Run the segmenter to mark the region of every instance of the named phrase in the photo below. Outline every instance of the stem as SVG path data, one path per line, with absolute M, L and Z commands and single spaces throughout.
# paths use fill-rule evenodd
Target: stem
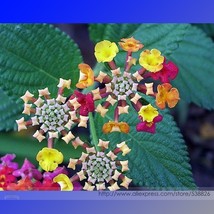
M 119 112 L 118 105 L 117 105 L 114 112 L 114 121 L 117 122 L 118 122 L 119 118 Z
M 73 184 L 74 181 L 78 181 L 79 179 L 78 175 L 75 175 L 71 177 L 70 180 Z
M 53 138 L 48 138 L 48 148 L 53 148 Z
M 92 112 L 89 112 L 89 116 L 90 130 L 91 135 L 93 144 L 94 145 L 96 150 L 99 151 L 100 151 L 100 148 L 98 146 L 98 141 L 99 143 L 98 138 L 96 132 L 95 126 L 94 119 Z
M 111 70 L 113 70 L 117 69 L 116 65 L 113 59 L 111 62 L 108 62 L 109 67 L 110 65 Z
M 144 73 L 146 72 L 146 69 L 144 68 L 142 68 L 139 70 L 138 71 L 141 76 L 145 74 Z
M 132 56 L 132 52 L 127 52 L 125 65 L 125 69 L 123 69 L 127 72 L 128 72 L 131 66 L 130 67 L 128 62 L 127 62 L 129 57 Z
M 58 90 L 58 95 L 62 95 L 64 91 L 64 88 L 60 87 Z

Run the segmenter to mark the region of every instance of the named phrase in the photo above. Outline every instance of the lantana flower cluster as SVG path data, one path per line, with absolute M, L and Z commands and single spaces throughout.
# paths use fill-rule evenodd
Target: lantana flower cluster
M 121 114 L 130 114 L 130 108 L 134 109 L 139 118 L 136 122 L 136 132 L 144 132 L 155 133 L 155 129 L 156 123 L 161 122 L 163 116 L 159 113 L 159 109 L 172 108 L 177 104 L 180 98 L 178 90 L 172 86 L 170 82 L 175 79 L 178 73 L 178 67 L 172 62 L 167 60 L 158 49 L 145 49 L 143 44 L 132 37 L 131 38 L 123 39 L 117 44 L 113 42 L 106 40 L 100 42 L 95 45 L 95 56 L 98 63 L 103 63 L 110 70 L 106 71 L 100 71 L 97 76 L 90 66 L 84 63 L 79 64 L 80 77 L 75 90 L 71 90 L 72 79 L 67 80 L 60 78 L 58 85 L 58 91 L 56 96 L 51 95 L 48 88 L 38 90 L 38 93 L 27 91 L 21 98 L 24 103 L 23 117 L 17 120 L 18 131 L 26 130 L 30 125 L 34 127 L 35 132 L 32 136 L 40 142 L 46 144 L 37 154 L 35 158 L 39 166 L 38 168 L 26 158 L 21 168 L 15 161 L 15 154 L 7 154 L 0 159 L 0 190 L 60 190 L 64 191 L 81 190 L 93 191 L 94 190 L 108 190 L 113 191 L 121 189 L 128 189 L 132 182 L 132 178 L 127 175 L 129 168 L 129 163 L 128 158 L 131 148 L 125 141 L 121 142 L 112 142 L 98 138 L 96 133 L 99 128 L 106 134 L 110 134 L 113 132 L 120 132 L 127 134 L 130 130 L 129 121 L 120 121 Z M 70 157 L 69 164 L 65 162 L 63 153 L 54 147 L 56 142 L 61 143 L 61 139 L 67 144 L 72 145 L 71 149 L 81 148 L 82 152 L 79 158 Z M 103 117 L 110 113 L 109 108 L 114 107 L 113 121 L 109 121 L 102 126 L 93 122 L 94 114 L 99 114 Z M 73 130 L 74 127 L 80 127 L 84 129 L 90 128 L 91 134 L 91 140 L 85 143 Z M 117 57 L 119 49 L 126 54 L 123 66 L 117 66 Z M 155 105 L 150 103 L 146 98 L 151 95 L 155 100 Z M 134 52 L 138 53 L 140 51 L 139 58 L 132 57 Z M 65 97 L 65 90 L 70 90 L 71 94 Z M 85 88 L 96 88 L 92 90 L 86 90 L 90 93 L 84 93 Z M 100 83 L 97 88 L 96 83 Z
M 128 133 L 130 130 L 129 124 L 125 121 L 120 121 L 120 114 L 129 114 L 130 108 L 134 108 L 137 112 L 140 120 L 136 125 L 136 130 L 139 132 L 146 132 L 155 133 L 155 124 L 161 121 L 162 117 L 159 113 L 158 109 L 163 109 L 167 106 L 172 109 L 179 101 L 179 91 L 171 85 L 170 82 L 175 79 L 178 73 L 178 67 L 171 61 L 169 61 L 162 55 L 160 50 L 154 48 L 150 50 L 149 49 L 140 50 L 145 47 L 141 42 L 131 37 L 132 38 L 122 39 L 118 44 L 107 40 L 102 41 L 96 44 L 95 49 L 95 56 L 98 62 L 109 66 L 108 72 L 100 71 L 98 75 L 95 75 L 89 65 L 80 66 L 80 72 L 81 74 L 79 83 L 76 86 L 81 89 L 94 84 L 95 81 L 105 86 L 103 87 L 92 90 L 94 101 L 101 100 L 105 101 L 97 105 L 96 110 L 103 118 L 107 114 L 110 106 L 114 106 L 114 120 L 103 125 L 103 133 L 109 133 L 117 131 L 124 133 Z M 124 66 L 117 66 L 116 59 L 120 48 L 122 52 L 126 52 L 126 56 L 124 59 Z M 149 103 L 142 94 L 154 97 L 155 99 L 155 106 Z M 134 52 L 138 52 L 141 50 L 141 52 L 138 59 L 132 56 Z M 138 70 L 136 68 L 138 64 Z
M 79 159 L 74 159 L 70 158 L 70 161 L 67 167 L 75 170 L 77 165 L 81 167 L 79 172 L 78 172 L 70 179 L 73 181 L 80 181 L 85 180 L 85 184 L 83 188 L 85 190 L 91 191 L 95 189 L 98 190 L 103 190 L 108 189 L 112 191 L 119 190 L 120 186 L 128 189 L 129 184 L 131 183 L 132 179 L 129 178 L 123 173 L 129 170 L 128 164 L 128 160 L 122 161 L 118 159 L 118 154 L 122 153 L 123 157 L 131 151 L 125 142 L 120 142 L 122 143 L 117 144 L 117 148 L 112 151 L 108 149 L 110 142 L 99 139 L 97 146 L 97 148 L 93 146 L 88 146 L 87 144 L 83 143 L 76 145 L 83 147 L 84 151 Z
M 75 91 L 73 95 L 68 98 L 63 96 L 64 88 L 70 89 L 71 80 L 65 80 L 61 78 L 58 85 L 58 93 L 56 98 L 52 98 L 48 88 L 38 90 L 39 97 L 35 98 L 33 94 L 28 91 L 20 98 L 24 101 L 24 109 L 22 113 L 31 116 L 29 120 L 25 121 L 24 117 L 16 121 L 18 125 L 18 131 L 25 129 L 29 126 L 39 126 L 38 130 L 34 133 L 33 137 L 37 138 L 39 142 L 47 138 L 50 144 L 52 143 L 54 139 L 62 138 L 67 144 L 76 137 L 73 134 L 70 130 L 76 123 L 79 127 L 83 127 L 87 128 L 88 113 L 94 111 L 94 104 L 91 94 L 85 95 L 77 91 Z
M 65 190 L 78 190 L 82 189 L 81 185 L 77 182 L 73 184 L 71 183 L 65 187 L 62 183 L 58 182 L 59 178 L 63 177 L 67 178 L 68 173 L 65 167 L 57 167 L 54 171 L 50 172 L 42 172 L 37 169 L 35 165 L 31 163 L 28 159 L 25 159 L 23 165 L 20 167 L 14 160 L 16 156 L 15 154 L 8 154 L 0 158 L 0 190 L 7 190 L 11 191 L 15 190 L 32 191 L 30 190 L 42 191 L 53 190 L 58 191 L 62 189 Z

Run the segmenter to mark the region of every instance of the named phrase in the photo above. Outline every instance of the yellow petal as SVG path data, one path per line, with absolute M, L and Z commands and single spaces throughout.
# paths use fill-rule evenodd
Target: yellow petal
M 63 156 L 62 153 L 55 149 L 51 148 L 44 147 L 38 154 L 37 153 L 36 159 L 39 163 L 40 166 L 46 171 L 51 171 L 55 170 L 58 166 L 58 164 L 61 164 L 63 160 Z
M 61 191 L 72 191 L 73 189 L 73 185 L 71 181 L 70 180 L 67 175 L 63 174 L 60 174 L 56 176 L 56 178 L 55 176 L 53 180 L 54 182 L 59 184 L 61 188 Z
M 95 45 L 95 56 L 98 62 L 111 62 L 119 51 L 117 45 L 113 42 L 107 41 L 109 40 L 105 40 L 100 42 Z
M 158 116 L 159 113 L 158 112 L 156 108 L 155 108 L 150 104 L 142 106 L 139 112 L 137 113 L 142 117 L 143 121 L 150 122 L 152 122 L 155 117 Z
M 147 70 L 151 72 L 156 72 L 160 71 L 163 67 L 164 57 L 162 56 L 160 51 L 156 49 L 152 49 L 150 52 L 150 50 L 146 50 L 141 53 L 140 56 L 139 61 L 140 65 L 144 67 Z

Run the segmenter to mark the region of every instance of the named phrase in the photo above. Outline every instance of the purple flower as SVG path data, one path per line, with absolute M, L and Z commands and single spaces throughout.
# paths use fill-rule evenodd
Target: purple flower
M 6 154 L 6 155 L 0 158 L 0 159 L 2 162 L 0 165 L 0 170 L 5 166 L 9 167 L 10 168 L 15 170 L 18 169 L 18 163 L 12 162 L 15 158 L 17 156 L 14 154 Z
M 17 170 L 16 169 L 13 173 L 14 176 L 19 177 L 25 178 L 27 177 L 31 179 L 33 178 L 37 180 L 41 180 L 42 179 L 42 175 L 40 171 L 36 169 L 34 165 L 29 161 L 26 159 L 25 159 L 23 164 L 21 168 Z
M 66 167 L 58 167 L 52 172 L 46 172 L 43 174 L 43 178 L 46 179 L 54 180 L 53 179 L 53 178 L 60 174 L 66 174 L 67 175 L 68 174 L 65 168 Z

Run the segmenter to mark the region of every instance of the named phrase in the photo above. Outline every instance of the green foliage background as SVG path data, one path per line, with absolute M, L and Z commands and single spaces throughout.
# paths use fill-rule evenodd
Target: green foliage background
M 16 130 L 15 120 L 21 118 L 22 106 L 22 102 L 19 98 L 28 90 L 32 93 L 37 94 L 37 90 L 43 88 L 48 87 L 52 94 L 56 95 L 57 90 L 56 86 L 58 82 L 59 78 L 72 79 L 72 87 L 70 91 L 67 91 L 67 95 L 72 93 L 75 85 L 79 78 L 78 64 L 82 62 L 82 58 L 78 46 L 64 33 L 50 25 L 6 24 L 0 26 L 0 132 L 0 153 L 4 154 L 10 152 L 16 153 L 20 162 L 26 157 L 35 163 L 35 156 L 40 149 L 46 145 L 44 142 L 40 144 L 30 137 L 33 131 L 20 134 L 15 134 L 9 131 Z M 181 99 L 187 103 L 192 102 L 206 109 L 214 109 L 214 93 L 213 82 L 214 46 L 213 42 L 209 36 L 214 34 L 214 29 L 213 25 L 167 24 L 94 24 L 89 27 L 91 40 L 95 43 L 101 40 L 106 39 L 116 42 L 125 37 L 133 36 L 144 44 L 145 48 L 159 48 L 167 58 L 175 62 L 178 66 L 180 70 L 178 77 L 172 84 L 178 88 L 181 94 Z M 167 110 L 161 112 L 165 119 L 157 125 L 157 134 L 153 135 L 146 133 L 136 133 L 135 128 L 137 117 L 136 112 L 130 112 L 132 114 L 123 116 L 123 120 L 128 121 L 131 125 L 131 130 L 130 134 L 126 135 L 116 133 L 105 135 L 101 132 L 100 128 L 104 122 L 111 119 L 113 108 L 108 113 L 106 119 L 101 118 L 99 114 L 95 116 L 95 121 L 98 137 L 112 142 L 112 146 L 126 139 L 132 150 L 131 154 L 124 158 L 129 158 L 130 168 L 129 176 L 132 178 L 135 185 L 150 188 L 169 189 L 195 189 L 195 184 L 193 180 L 186 146 L 181 134 L 172 117 Z M 56 146 L 63 152 L 66 161 L 70 157 L 79 157 L 81 150 L 74 150 L 71 145 L 65 145 L 59 141 Z M 116 60 L 119 66 L 124 62 L 125 56 L 125 52 L 120 52 Z M 94 69 L 95 73 L 104 68 L 102 64 L 97 64 Z M 151 103 L 155 101 L 147 97 Z M 90 136 L 86 136 L 87 140 Z

